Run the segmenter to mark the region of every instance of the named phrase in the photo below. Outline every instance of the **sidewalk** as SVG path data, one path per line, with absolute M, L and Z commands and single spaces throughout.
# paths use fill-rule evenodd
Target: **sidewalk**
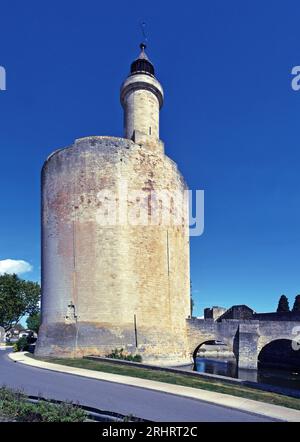
M 280 406 L 229 395 L 221 393 L 207 391 L 199 389 L 138 378 L 84 369 L 55 364 L 37 360 L 27 356 L 26 352 L 9 353 L 9 357 L 14 361 L 38 368 L 95 379 L 129 385 L 136 387 L 149 389 L 176 395 L 183 396 L 243 411 L 284 421 L 295 422 L 300 422 L 300 411 Z

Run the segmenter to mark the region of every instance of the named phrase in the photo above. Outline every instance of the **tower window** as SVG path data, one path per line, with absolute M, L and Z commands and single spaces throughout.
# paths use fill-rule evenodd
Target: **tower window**
M 149 135 L 151 135 L 151 127 L 149 127 Z

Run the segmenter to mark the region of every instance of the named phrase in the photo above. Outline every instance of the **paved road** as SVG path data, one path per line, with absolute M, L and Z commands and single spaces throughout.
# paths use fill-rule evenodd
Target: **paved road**
M 270 419 L 212 404 L 197 400 L 131 386 L 86 378 L 68 374 L 58 373 L 13 362 L 8 357 L 9 350 L 1 350 L 0 355 L 0 384 L 24 390 L 27 394 L 38 395 L 52 399 L 77 401 L 82 404 L 105 410 L 118 412 L 124 415 L 130 414 L 154 421 L 179 422 L 223 421 L 248 422 L 272 421 Z

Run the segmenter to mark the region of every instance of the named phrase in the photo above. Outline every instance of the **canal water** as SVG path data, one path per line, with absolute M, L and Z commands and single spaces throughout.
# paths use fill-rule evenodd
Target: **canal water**
M 300 369 L 277 369 L 276 367 L 266 366 L 259 366 L 258 370 L 251 370 L 237 369 L 236 359 L 226 358 L 212 358 L 196 357 L 196 371 L 204 373 L 208 373 L 246 380 L 249 381 L 273 385 L 275 386 L 293 389 L 300 390 Z

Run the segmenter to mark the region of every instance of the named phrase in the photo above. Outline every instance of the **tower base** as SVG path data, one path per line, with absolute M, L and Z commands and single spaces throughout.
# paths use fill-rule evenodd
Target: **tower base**
M 82 358 L 80 357 L 91 355 L 104 357 L 110 354 L 113 350 L 117 349 L 133 355 L 138 354 L 142 356 L 142 361 L 150 364 L 166 366 L 178 365 L 191 363 L 192 359 L 188 352 L 184 337 L 185 333 L 181 330 L 178 335 L 166 330 L 154 330 L 151 328 L 141 328 L 136 336 L 132 328 L 132 324 L 124 325 L 119 327 L 108 324 L 78 322 L 73 324 L 58 323 L 50 324 L 41 326 L 35 351 L 36 356 L 41 357 Z

